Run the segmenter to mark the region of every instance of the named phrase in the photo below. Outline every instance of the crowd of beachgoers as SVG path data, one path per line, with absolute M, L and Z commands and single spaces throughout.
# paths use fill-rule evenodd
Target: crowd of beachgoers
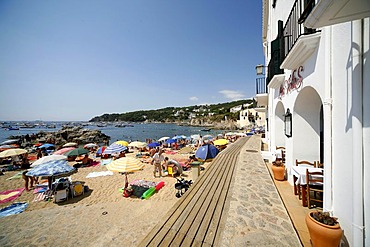
M 201 172 L 205 170 L 215 156 L 238 138 L 247 134 L 230 132 L 226 135 L 210 136 L 187 136 L 165 137 L 155 140 L 145 140 L 148 142 L 118 140 L 109 145 L 102 146 L 92 143 L 81 145 L 69 143 L 57 147 L 50 143 L 35 142 L 31 150 L 25 150 L 10 142 L 2 144 L 1 159 L 0 194 L 1 198 L 0 241 L 1 246 L 30 244 L 37 245 L 48 245 L 49 241 L 59 244 L 73 245 L 77 243 L 85 244 L 94 241 L 101 244 L 124 243 L 135 246 L 156 223 L 175 203 L 178 199 L 176 187 L 177 179 L 194 180 L 191 162 L 201 161 Z M 35 171 L 46 164 L 67 164 L 69 170 L 53 175 L 42 176 Z M 143 188 L 149 184 L 156 186 L 161 182 L 164 187 L 142 200 Z M 217 151 L 210 149 L 211 155 L 196 153 L 205 146 L 215 147 Z M 19 212 L 11 208 L 11 216 L 3 217 L 1 214 L 7 215 L 7 207 L 12 207 L 15 203 L 20 207 Z M 37 230 L 43 226 L 49 228 L 47 236 Z M 120 234 L 116 231 L 131 229 L 130 234 Z M 59 234 L 62 229 L 64 236 L 70 236 L 67 240 Z M 66 193 L 58 194 L 58 187 Z M 115 230 L 108 231 L 103 227 L 111 228 Z M 11 150 L 15 151 L 17 155 L 11 155 Z M 81 235 L 73 236 L 77 230 Z M 13 225 L 19 228 L 14 229 Z

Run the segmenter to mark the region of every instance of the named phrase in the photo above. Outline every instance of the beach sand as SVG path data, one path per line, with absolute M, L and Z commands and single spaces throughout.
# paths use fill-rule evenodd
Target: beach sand
M 85 178 L 90 172 L 107 171 L 106 166 L 79 168 L 76 174 L 71 175 L 73 181 L 80 181 L 89 187 L 90 191 L 81 196 L 76 197 L 62 203 L 46 202 L 47 201 L 33 202 L 34 196 L 33 191 L 25 191 L 14 202 L 29 201 L 29 207 L 21 214 L 0 218 L 0 246 L 48 246 L 53 245 L 74 246 L 78 245 L 91 246 L 136 246 L 175 203 L 178 200 L 174 186 L 176 179 L 172 177 L 153 178 L 153 166 L 145 163 L 145 169 L 128 175 L 129 182 L 138 179 L 158 182 L 164 180 L 165 186 L 146 201 L 133 196 L 129 198 L 124 198 L 118 189 L 124 186 L 125 177 L 119 173 L 109 176 L 90 178 Z M 0 177 L 0 191 L 24 187 L 24 179 L 5 180 L 18 172 L 11 171 Z M 186 160 L 190 154 L 166 154 L 165 156 L 179 160 Z M 183 178 L 192 180 L 192 171 L 185 171 Z M 1 208 L 11 204 L 12 202 L 0 204 Z M 127 156 L 135 156 L 134 152 Z M 207 163 L 203 166 L 207 168 Z

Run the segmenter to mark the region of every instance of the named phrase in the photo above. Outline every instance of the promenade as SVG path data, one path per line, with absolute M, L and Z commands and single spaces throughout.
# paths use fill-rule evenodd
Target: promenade
M 260 151 L 261 140 L 259 136 L 252 136 L 241 149 L 235 170 L 235 174 L 234 179 L 231 183 L 231 192 L 229 196 L 229 206 L 224 229 L 219 246 L 302 246 L 293 226 L 264 161 L 261 156 Z
M 139 246 L 266 246 L 302 246 L 277 190 L 260 153 L 261 141 L 258 135 L 250 137 L 242 138 L 221 153 L 198 179 L 184 197 L 179 200 L 141 242 Z

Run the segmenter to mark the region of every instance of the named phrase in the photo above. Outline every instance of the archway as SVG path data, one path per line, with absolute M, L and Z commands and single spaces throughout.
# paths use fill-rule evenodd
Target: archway
M 323 150 L 323 144 L 322 140 L 323 134 L 323 124 L 322 105 L 322 101 L 319 95 L 315 89 L 311 87 L 304 87 L 298 95 L 294 105 L 293 118 L 293 159 L 313 161 L 319 161 L 321 156 L 320 154 Z
M 283 105 L 282 102 L 279 101 L 276 106 L 275 111 L 275 142 L 276 146 L 284 146 L 285 148 L 285 144 L 284 125 L 284 118 L 285 110 Z

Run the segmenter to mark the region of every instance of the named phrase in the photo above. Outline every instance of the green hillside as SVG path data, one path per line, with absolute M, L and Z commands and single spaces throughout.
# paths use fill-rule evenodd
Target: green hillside
M 100 116 L 97 116 L 91 119 L 90 122 L 99 122 L 103 121 L 108 122 L 120 121 L 129 122 L 142 122 L 146 121 L 159 122 L 169 122 L 186 121 L 190 119 L 199 118 L 204 118 L 206 117 L 214 121 L 222 120 L 226 117 L 231 120 L 236 120 L 240 114 L 230 112 L 230 109 L 237 106 L 254 103 L 252 99 L 247 100 L 242 100 L 225 103 L 214 104 L 210 105 L 197 105 L 185 107 L 168 107 L 160 109 L 154 110 L 143 110 L 131 112 L 123 113 L 104 114 Z

